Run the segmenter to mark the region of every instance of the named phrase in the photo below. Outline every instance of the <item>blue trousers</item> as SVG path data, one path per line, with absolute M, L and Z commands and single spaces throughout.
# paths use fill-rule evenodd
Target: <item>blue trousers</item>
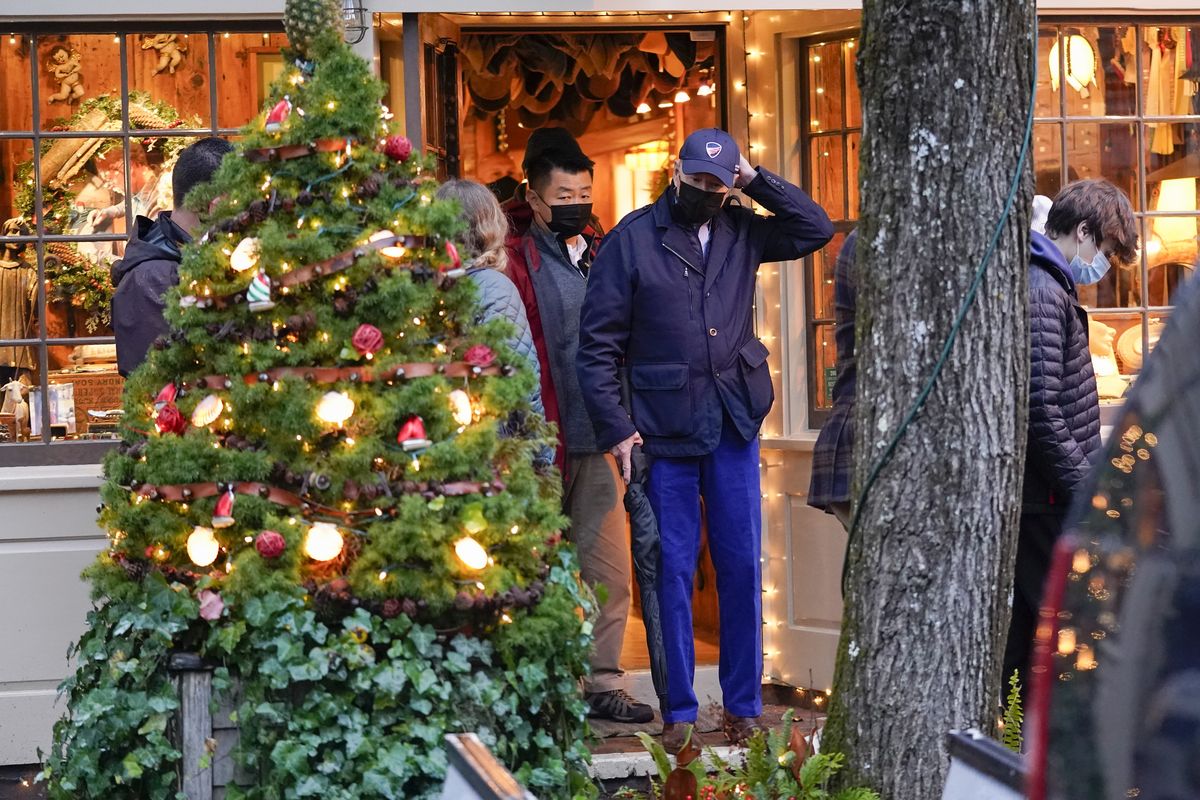
M 656 588 L 660 604 L 668 675 L 667 706 L 661 710 L 666 723 L 695 722 L 699 708 L 693 686 L 695 666 L 692 608 L 692 588 L 698 560 L 700 539 L 700 500 L 704 500 L 710 553 L 715 569 L 719 608 L 720 638 L 719 675 L 725 709 L 734 716 L 753 717 L 761 714 L 762 641 L 760 552 L 761 506 L 758 440 L 744 441 L 727 419 L 718 448 L 706 456 L 683 458 L 655 457 L 649 473 L 648 495 L 659 524 L 661 539 L 661 564 Z

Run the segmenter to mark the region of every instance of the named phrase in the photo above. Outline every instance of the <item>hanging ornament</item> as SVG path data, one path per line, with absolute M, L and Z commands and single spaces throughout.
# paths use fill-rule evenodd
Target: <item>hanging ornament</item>
M 199 601 L 199 616 L 204 619 L 210 621 L 218 619 L 223 612 L 225 606 L 221 595 L 215 591 L 206 589 L 199 592 L 197 598 Z
M 344 540 L 341 532 L 334 524 L 326 522 L 313 522 L 307 534 L 304 543 L 304 551 L 307 556 L 316 561 L 322 562 L 329 561 L 337 557 L 342 551 Z
M 235 497 L 233 491 L 229 490 L 223 495 L 219 499 L 214 510 L 212 522 L 212 526 L 217 529 L 230 527 L 234 524 L 233 509 Z
M 260 241 L 256 238 L 248 237 L 241 240 L 230 256 L 230 267 L 240 273 L 252 268 L 258 263 L 260 248 Z
M 470 570 L 475 571 L 483 570 L 488 564 L 489 558 L 487 553 L 480 543 L 470 536 L 466 536 L 456 542 L 454 546 L 456 555 L 461 562 Z
M 473 418 L 473 411 L 469 395 L 464 391 L 460 389 L 454 389 L 448 396 L 454 420 L 461 426 L 465 426 L 471 423 Z
M 264 530 L 255 538 L 255 546 L 257 551 L 263 558 L 270 559 L 275 559 L 282 555 L 286 548 L 286 541 L 280 533 L 272 530 Z
M 386 258 L 394 260 L 401 258 L 406 254 L 406 249 L 402 246 L 398 244 L 391 245 L 382 247 L 379 252 Z M 382 230 L 369 237 L 369 242 L 376 242 L 382 240 L 395 238 L 395 234 L 390 230 Z
M 449 268 L 443 271 L 445 277 L 453 279 L 459 278 L 466 274 L 466 270 L 462 267 L 462 261 L 456 247 L 452 241 L 447 240 L 445 243 L 445 249 L 448 257 L 450 258 L 451 264 Z
M 186 549 L 189 557 L 194 564 L 199 567 L 207 567 L 215 561 L 219 552 L 219 542 L 215 537 L 212 529 L 201 526 L 195 526 L 193 531 L 188 537 L 186 544 Z
M 384 147 L 384 152 L 389 158 L 402 163 L 408 160 L 412 152 L 412 143 L 406 137 L 399 135 L 391 135 L 385 140 Z
M 351 344 L 360 355 L 368 357 L 372 356 L 382 348 L 384 341 L 383 335 L 377 327 L 368 323 L 363 323 L 357 328 L 352 337 Z
M 330 391 L 323 395 L 317 404 L 316 411 L 318 418 L 325 422 L 335 425 L 340 426 L 353 415 L 355 404 L 353 399 L 343 392 Z
M 478 344 L 467 349 L 464 355 L 464 360 L 471 366 L 483 368 L 490 366 L 495 360 L 495 354 L 488 345 Z
M 267 115 L 264 126 L 264 131 L 272 133 L 277 132 L 290 114 L 292 109 L 292 105 L 288 97 L 286 96 L 277 103 Z
M 470 534 L 477 534 L 487 529 L 488 522 L 484 515 L 482 503 L 468 503 L 463 509 L 461 516 L 461 521 L 464 529 Z
M 423 420 L 420 416 L 414 415 L 408 417 L 401 427 L 397 437 L 397 441 L 405 451 L 411 451 L 423 449 L 431 446 L 432 442 L 427 438 Z
M 155 399 L 154 405 L 155 409 L 159 411 L 167 405 L 175 402 L 177 395 L 177 389 L 174 383 L 167 383 L 160 391 Z
M 174 403 L 168 403 L 157 411 L 154 418 L 156 428 L 160 434 L 172 433 L 181 435 L 188 427 L 187 421 Z
M 252 280 L 246 294 L 250 310 L 256 312 L 272 309 L 275 305 L 271 298 L 271 282 L 265 271 L 259 270 Z
M 196 427 L 205 427 L 216 421 L 224 409 L 224 402 L 216 395 L 208 395 L 200 401 L 193 410 L 191 420 L 192 424 Z

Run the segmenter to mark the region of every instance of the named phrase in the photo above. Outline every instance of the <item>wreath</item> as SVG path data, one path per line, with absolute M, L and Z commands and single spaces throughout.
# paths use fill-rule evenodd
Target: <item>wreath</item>
M 51 280 L 51 299 L 64 302 L 85 312 L 87 332 L 92 333 L 111 325 L 111 302 L 113 291 L 110 274 L 111 258 L 93 258 L 81 253 L 77 244 L 56 242 L 46 245 L 46 274 Z M 119 145 L 120 140 L 109 137 L 95 137 L 86 139 L 46 139 L 41 144 L 42 205 L 41 211 L 47 230 L 67 230 L 75 211 L 76 192 L 71 185 L 73 180 L 87 165 Z M 71 117 L 52 120 L 51 131 L 111 131 L 119 137 L 122 110 L 120 96 L 103 95 L 84 102 Z M 185 119 L 168 103 L 153 100 L 147 92 L 134 91 L 129 94 L 129 124 L 132 129 L 163 130 L 184 126 L 199 127 L 199 118 Z M 20 165 L 16 172 L 17 193 L 15 203 L 17 213 L 23 218 L 34 219 L 36 194 L 31 160 Z M 193 138 L 150 136 L 141 140 L 144 151 L 161 153 L 164 166 L 173 164 L 179 153 L 192 142 Z

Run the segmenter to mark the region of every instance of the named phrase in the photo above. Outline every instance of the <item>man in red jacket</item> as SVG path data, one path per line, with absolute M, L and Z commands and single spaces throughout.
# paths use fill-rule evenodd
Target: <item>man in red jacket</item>
M 596 445 L 594 428 L 583 400 L 575 368 L 580 316 L 596 239 L 592 218 L 591 188 L 593 164 L 566 133 L 567 139 L 543 148 L 533 138 L 524 164 L 528 182 L 521 203 L 509 203 L 510 219 L 525 221 L 524 228 L 513 232 L 508 242 L 509 274 L 521 294 L 540 363 L 543 399 L 548 419 L 558 425 L 559 441 L 557 460 L 564 475 L 564 511 L 571 519 L 570 538 L 578 548 L 582 577 L 591 585 L 603 584 L 608 595 L 595 624 L 591 674 L 584 687 L 591 716 L 622 722 L 644 723 L 653 720 L 653 710 L 626 693 L 619 661 L 631 596 L 631 555 L 627 541 L 622 485 L 613 456 Z

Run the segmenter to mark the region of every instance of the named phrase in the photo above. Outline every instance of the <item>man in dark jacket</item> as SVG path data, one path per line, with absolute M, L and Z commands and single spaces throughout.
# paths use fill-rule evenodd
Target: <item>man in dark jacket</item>
M 834 233 L 827 215 L 800 190 L 767 171 L 751 167 L 727 132 L 705 128 L 690 135 L 681 148 L 672 183 L 654 204 L 629 214 L 606 236 L 589 279 L 581 324 L 577 371 L 600 448 L 612 448 L 628 481 L 632 446 L 640 443 L 652 460 L 648 491 L 661 532 L 661 563 L 658 586 L 668 667 L 668 706 L 663 709 L 665 747 L 677 752 L 699 708 L 692 685 L 694 662 L 691 595 L 699 548 L 701 497 L 706 511 L 709 547 L 717 574 L 721 640 L 720 675 L 725 708 L 724 727 L 729 740 L 742 741 L 756 729 L 761 711 L 762 663 L 760 545 L 761 508 L 757 433 L 774 399 L 765 346 L 752 334 L 755 276 L 761 263 L 799 258 L 825 245 Z M 729 189 L 735 186 L 775 215 L 767 218 L 727 202 Z M 625 361 L 631 382 L 631 416 L 621 405 L 618 364 Z
M 1031 642 L 1054 543 L 1061 532 L 1066 514 L 1101 445 L 1098 395 L 1088 343 L 1088 317 L 1078 299 L 1077 285 L 1099 281 L 1111 261 L 1126 262 L 1133 260 L 1137 246 L 1136 222 L 1128 199 L 1117 187 L 1105 180 L 1084 180 L 1071 183 L 1058 194 L 1047 215 L 1045 236 L 1032 231 L 1029 278 L 1031 371 L 1028 433 L 1021 516 L 1014 585 L 1012 615 L 1004 659 L 1004 681 L 1016 670 L 1026 686 Z
M 115 291 L 112 303 L 112 319 L 116 341 L 119 373 L 126 377 L 143 362 L 152 343 L 169 329 L 163 315 L 165 293 L 177 284 L 182 245 L 190 241 L 200 222 L 196 213 L 184 207 L 185 196 L 196 186 L 209 181 L 225 155 L 233 150 L 233 145 L 222 139 L 211 137 L 199 140 L 181 152 L 172 173 L 173 212 L 161 212 L 154 220 L 138 215 L 134 232 L 126 248 L 123 259 L 113 264 L 111 273 Z

